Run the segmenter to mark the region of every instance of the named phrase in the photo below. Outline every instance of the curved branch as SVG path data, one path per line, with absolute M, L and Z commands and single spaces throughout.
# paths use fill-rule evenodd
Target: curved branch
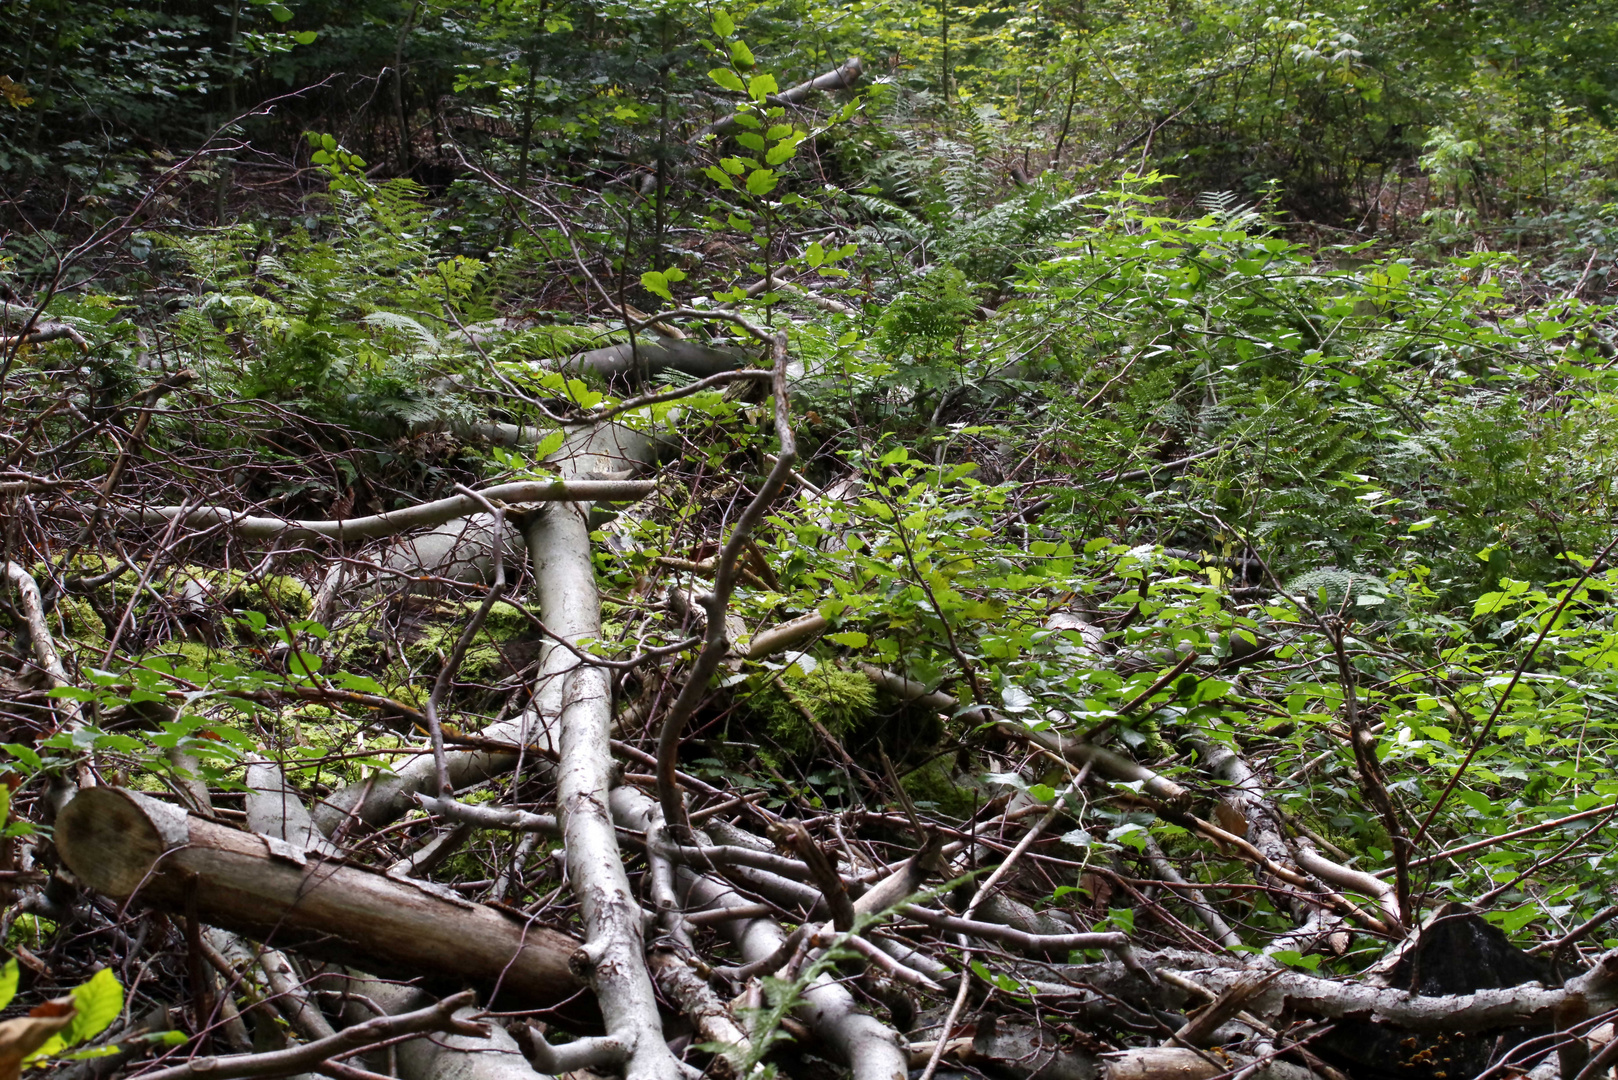
M 355 1025 L 324 1039 L 279 1051 L 223 1057 L 201 1057 L 182 1065 L 141 1074 L 143 1080 L 189 1080 L 194 1077 L 205 1077 L 209 1080 L 233 1080 L 237 1078 L 286 1076 L 312 1068 L 338 1055 L 347 1055 L 373 1044 L 387 1041 L 401 1035 L 438 1031 L 480 1036 L 487 1034 L 486 1026 L 457 1019 L 453 1015 L 456 1010 L 475 1002 L 475 993 L 464 991 L 425 1008 L 397 1016 L 381 1017 Z

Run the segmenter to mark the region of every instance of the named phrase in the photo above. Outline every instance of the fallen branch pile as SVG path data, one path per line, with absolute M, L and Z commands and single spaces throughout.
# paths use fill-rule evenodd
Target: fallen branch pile
M 1118 729 L 1171 703 L 1217 663 L 1192 650 L 1131 653 L 1115 644 L 1140 605 L 1109 636 L 1064 597 L 1038 632 L 1076 670 L 1144 672 L 1139 692 L 1097 721 L 1075 697 L 1034 709 L 990 685 L 942 621 L 956 667 L 928 683 L 844 633 L 830 604 L 747 626 L 736 597 L 780 592 L 778 558 L 759 541 L 805 520 L 833 534 L 856 504 L 903 518 L 855 474 L 812 485 L 800 471 L 788 335 L 741 323 L 770 353 L 767 369 L 736 348 L 662 339 L 595 349 L 558 366 L 617 387 L 668 370 L 703 380 L 562 417 L 542 430 L 500 420 L 415 436 L 519 447 L 565 432 L 537 478 L 473 487 L 396 509 L 305 520 L 233 501 L 228 483 L 193 498 L 172 464 L 142 460 L 139 442 L 216 407 L 172 381 L 99 422 L 119 435 L 114 468 L 88 493 L 31 471 L 4 489 L 14 539 L 5 568 L 14 662 L 4 673 L 17 760 L 34 762 L 11 807 L 20 829 L 0 842 L 8 940 L 41 987 L 110 964 L 137 1003 L 103 1040 L 111 1061 L 133 1078 L 328 1076 L 341 1080 L 517 1080 L 587 1071 L 645 1080 L 847 1071 L 858 1080 L 969 1070 L 1022 1078 L 1342 1080 L 1343 1076 L 1596 1078 L 1617 1058 L 1618 951 L 1577 952 L 1595 922 L 1550 944 L 1551 960 L 1519 951 L 1479 911 L 1419 894 L 1411 871 L 1535 832 L 1610 820 L 1612 804 L 1420 858 L 1361 712 L 1342 617 L 1325 615 L 1344 694 L 1343 760 L 1392 841 L 1388 866 L 1358 866 L 1276 800 L 1283 778 L 1187 709 L 1171 741 L 1129 744 Z M 951 752 L 990 761 L 999 792 L 953 812 L 903 782 L 899 742 L 852 748 L 801 699 L 786 697 L 814 750 L 855 794 L 811 776 L 793 788 L 788 757 L 752 757 L 776 788 L 728 770 L 723 743 L 750 738 L 726 692 L 754 671 L 802 670 L 820 639 L 845 648 L 835 672 Z M 740 479 L 675 467 L 686 422 L 676 403 L 720 388 L 741 419 L 769 433 L 773 450 Z M 636 519 L 660 499 L 694 522 L 687 555 L 645 557 L 619 595 L 603 596 L 601 559 L 634 550 Z M 379 654 L 431 676 L 390 686 L 339 669 L 344 652 Z M 904 550 L 916 591 L 941 619 L 948 580 Z M 1323 978 L 1310 965 L 1364 948 L 1382 957 L 1354 978 Z M 495 618 L 517 626 L 527 654 L 486 659 L 485 632 Z M 262 671 L 209 658 L 208 633 L 254 651 Z M 781 102 L 857 79 L 856 61 L 779 97 Z M 63 641 L 68 612 L 100 616 L 102 633 Z M 47 924 L 56 936 L 42 958 L 24 939 Z M 821 544 L 869 550 L 852 528 Z M 432 617 L 450 626 L 420 649 Z M 637 410 L 676 404 L 658 424 Z

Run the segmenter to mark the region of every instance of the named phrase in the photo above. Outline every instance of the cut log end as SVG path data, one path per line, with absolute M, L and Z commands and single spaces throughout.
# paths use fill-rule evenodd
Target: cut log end
M 80 881 L 96 891 L 119 899 L 132 895 L 149 876 L 155 863 L 171 845 L 165 837 L 167 822 L 159 824 L 147 809 L 118 788 L 95 787 L 81 790 L 61 813 L 56 826 L 56 845 L 65 864 Z

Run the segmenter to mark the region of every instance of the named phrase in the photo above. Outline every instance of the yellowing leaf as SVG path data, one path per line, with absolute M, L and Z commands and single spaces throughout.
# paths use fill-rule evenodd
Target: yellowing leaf
M 85 1041 L 101 1033 L 120 1015 L 124 1005 L 124 989 L 111 968 L 102 968 L 83 984 L 75 988 L 72 993 L 77 1014 L 65 1036 L 70 1044 Z
M 44 1056 L 65 1045 L 60 1033 L 73 1023 L 75 1017 L 70 998 L 57 999 L 66 1003 L 67 1012 L 60 1015 L 21 1017 L 0 1022 L 0 1080 L 15 1080 L 19 1076 L 20 1064 L 32 1057 Z
M 23 85 L 15 82 L 8 76 L 0 74 L 0 95 L 12 108 L 20 108 L 31 104 L 34 100 L 27 92 L 27 88 Z
M 738 75 L 729 68 L 715 68 L 708 73 L 710 78 L 718 85 L 724 89 L 740 93 L 745 92 L 745 87 Z

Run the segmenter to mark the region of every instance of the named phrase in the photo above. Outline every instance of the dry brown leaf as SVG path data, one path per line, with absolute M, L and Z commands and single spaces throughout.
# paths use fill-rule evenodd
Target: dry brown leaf
M 62 997 L 35 1007 L 27 1017 L 11 1019 L 0 1022 L 0 1080 L 19 1080 L 21 1062 L 55 1035 L 66 1029 L 73 1021 L 76 1011 L 71 997 Z

